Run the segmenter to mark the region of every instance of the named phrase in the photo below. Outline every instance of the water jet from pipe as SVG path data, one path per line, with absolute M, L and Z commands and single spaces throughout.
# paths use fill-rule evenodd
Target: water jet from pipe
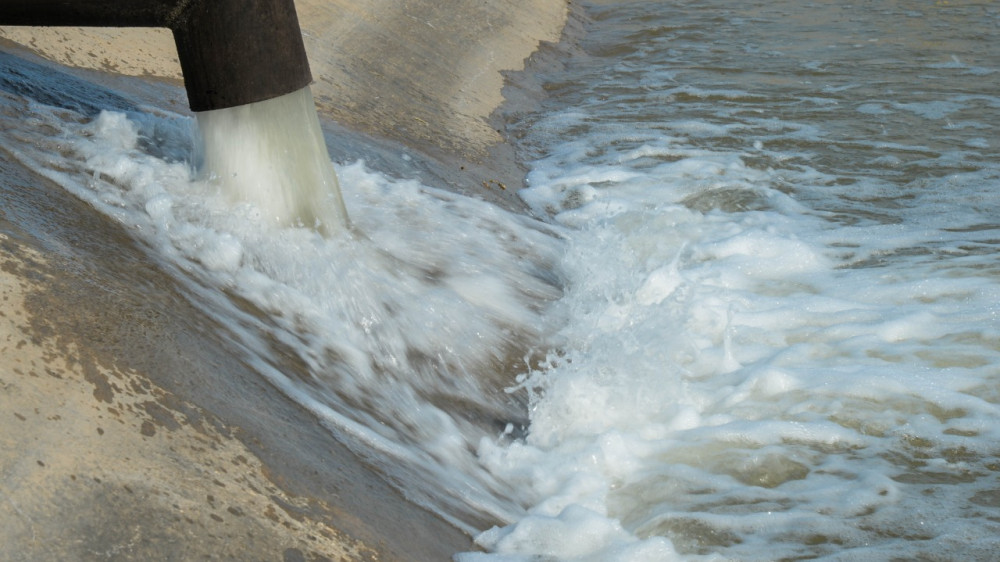
M 309 85 L 312 80 L 293 0 L 76 0 L 0 0 L 0 25 L 128 27 L 168 27 L 173 33 L 190 105 L 202 134 L 203 176 L 213 179 L 232 200 L 250 202 L 277 225 L 304 225 L 328 233 L 347 226 L 347 216 L 319 124 Z
M 300 90 L 271 99 L 233 107 L 200 112 L 196 116 L 201 137 L 203 160 L 201 176 L 216 183 L 231 200 L 252 203 L 274 224 L 312 227 L 325 234 L 331 234 L 349 223 L 335 173 L 327 153 L 310 88 L 306 86 Z

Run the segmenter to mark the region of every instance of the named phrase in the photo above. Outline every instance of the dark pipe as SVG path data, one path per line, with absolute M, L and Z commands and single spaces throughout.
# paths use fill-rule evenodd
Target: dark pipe
M 273 98 L 304 88 L 312 80 L 293 0 L 0 0 L 0 25 L 112 27 L 165 27 L 172 30 L 176 45 L 191 109 L 202 111 L 238 106 Z

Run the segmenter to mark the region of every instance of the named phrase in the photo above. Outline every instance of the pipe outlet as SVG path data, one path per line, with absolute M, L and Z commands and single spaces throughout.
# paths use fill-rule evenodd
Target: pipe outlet
M 197 112 L 234 107 L 274 98 L 305 88 L 312 80 L 293 0 L 0 0 L 0 24 L 33 26 L 132 27 L 166 27 L 172 31 L 184 77 L 190 108 Z

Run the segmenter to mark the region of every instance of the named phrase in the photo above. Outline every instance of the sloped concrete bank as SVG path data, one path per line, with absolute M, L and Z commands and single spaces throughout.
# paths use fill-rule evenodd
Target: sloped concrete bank
M 443 560 L 471 546 L 470 537 L 409 502 L 292 401 L 277 392 L 206 335 L 219 329 L 180 294 L 122 229 L 32 171 L 23 168 L 0 147 L 0 546 L 0 560 Z M 558 41 L 568 16 L 566 0 L 409 0 L 299 0 L 297 5 L 316 82 L 314 88 L 335 160 L 367 159 L 374 168 L 474 194 L 514 209 L 523 172 L 497 129 L 505 72 L 515 72 L 545 42 Z M 0 28 L 1 51 L 152 106 L 185 113 L 186 104 L 170 37 L 154 31 Z

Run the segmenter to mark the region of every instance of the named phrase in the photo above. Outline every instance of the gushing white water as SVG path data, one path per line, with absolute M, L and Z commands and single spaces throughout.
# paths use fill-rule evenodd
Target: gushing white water
M 327 153 L 310 87 L 275 98 L 250 104 L 198 113 L 197 118 L 203 154 L 202 177 L 218 185 L 231 201 L 251 203 L 269 220 L 279 225 L 301 225 L 328 232 L 345 227 L 349 222 L 336 176 Z

